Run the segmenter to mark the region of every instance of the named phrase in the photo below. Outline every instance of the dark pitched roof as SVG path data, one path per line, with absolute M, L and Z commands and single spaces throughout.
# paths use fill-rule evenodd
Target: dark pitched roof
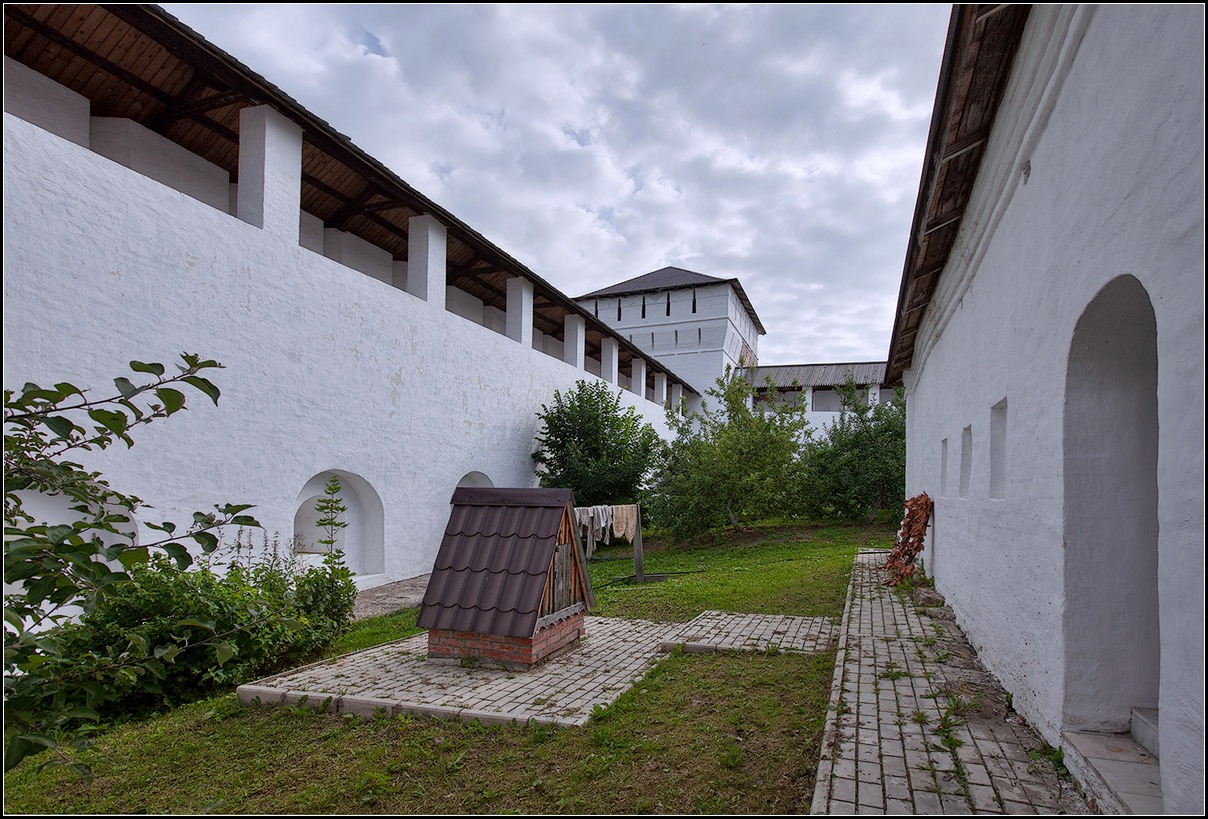
M 719 284 L 729 281 L 677 267 L 669 266 L 601 289 L 584 295 L 578 298 L 590 298 L 609 295 L 621 295 L 645 292 L 656 290 L 665 290 Z
M 528 637 L 533 635 L 562 519 L 574 502 L 570 489 L 508 489 L 463 487 L 454 491 L 450 516 L 421 607 L 418 624 L 424 628 L 487 633 L 504 636 Z
M 791 388 L 795 382 L 799 387 L 826 387 L 844 384 L 849 373 L 857 385 L 883 384 L 885 379 L 886 362 L 858 362 L 850 363 L 784 365 L 752 367 L 739 370 L 740 374 L 758 389 L 766 386 L 766 379 L 770 377 L 776 386 L 782 388 Z
M 918 331 L 957 238 L 966 205 L 969 201 L 1030 10 L 1031 5 L 954 5 L 939 78 L 913 222 L 910 231 L 889 350 L 886 384 L 901 384 L 904 371 L 912 364 Z
M 639 294 L 649 292 L 683 289 L 721 284 L 729 284 L 733 286 L 741 302 L 761 335 L 767 334 L 751 302 L 737 278 L 723 279 L 673 266 L 669 266 L 577 297 L 576 301 L 593 298 Z

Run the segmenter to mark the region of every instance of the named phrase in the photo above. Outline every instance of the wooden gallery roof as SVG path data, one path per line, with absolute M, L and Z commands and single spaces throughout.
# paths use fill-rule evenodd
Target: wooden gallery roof
M 903 371 L 911 365 L 918 330 L 955 241 L 1031 6 L 981 4 L 954 6 L 940 74 L 917 203 L 906 256 L 889 353 L 885 383 L 891 386 L 901 383 Z
M 323 220 L 324 226 L 352 233 L 406 260 L 408 218 L 422 214 L 432 215 L 448 228 L 447 283 L 471 294 L 489 306 L 505 310 L 507 278 L 520 276 L 534 284 L 534 328 L 562 340 L 565 314 L 577 314 L 586 320 L 586 355 L 599 357 L 603 338 L 612 337 L 620 343 L 620 372 L 627 374 L 639 350 L 539 276 L 402 179 L 268 81 L 155 5 L 104 5 L 8 4 L 4 6 L 5 54 L 91 100 L 92 116 L 129 118 L 230 172 L 231 182 L 238 182 L 239 113 L 248 106 L 270 105 L 303 129 L 301 209 Z M 659 371 L 691 393 L 695 390 L 655 360 L 647 369 L 648 386 Z

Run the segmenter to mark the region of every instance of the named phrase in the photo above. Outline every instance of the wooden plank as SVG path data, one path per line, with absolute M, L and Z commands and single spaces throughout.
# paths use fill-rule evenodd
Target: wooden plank
M 635 567 L 635 579 L 637 583 L 644 583 L 644 553 L 641 530 L 641 514 L 640 505 L 637 505 L 637 532 L 635 536 L 633 544 Z

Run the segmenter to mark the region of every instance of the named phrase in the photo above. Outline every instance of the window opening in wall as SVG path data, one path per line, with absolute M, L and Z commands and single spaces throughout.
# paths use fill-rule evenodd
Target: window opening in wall
M 599 316 L 599 305 L 598 300 L 595 300 L 593 306 L 594 315 L 597 319 Z
M 991 408 L 990 429 L 990 497 L 1001 499 L 1006 497 L 1007 469 L 1007 398 L 1003 399 Z
M 946 438 L 941 440 L 940 478 L 940 497 L 946 497 L 948 493 L 948 439 Z
M 703 335 L 702 328 L 698 328 L 698 346 L 701 346 L 703 343 Z
M 967 426 L 962 430 L 961 457 L 959 483 L 959 496 L 963 498 L 968 496 L 970 483 L 972 460 L 972 426 Z
M 669 316 L 671 315 L 671 300 L 670 291 L 666 295 L 666 315 Z
M 655 333 L 651 331 L 651 346 L 652 350 L 655 345 Z
M 675 344 L 678 348 L 679 341 L 678 343 L 678 329 L 674 331 L 675 337 L 674 335 Z
M 696 292 L 697 291 L 693 290 L 692 297 L 691 311 L 694 315 L 697 311 L 697 303 Z
M 617 310 L 617 320 L 620 321 L 622 317 L 622 303 L 621 299 L 618 299 Z
M 646 319 L 646 299 L 643 295 L 641 305 L 641 318 Z

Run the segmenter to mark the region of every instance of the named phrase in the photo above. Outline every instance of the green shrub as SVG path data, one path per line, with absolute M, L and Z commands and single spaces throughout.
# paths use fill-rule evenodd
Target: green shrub
M 552 404 L 543 406 L 537 415 L 542 423 L 533 457 L 541 486 L 572 489 L 578 506 L 637 503 L 641 488 L 650 470 L 659 439 L 653 427 L 644 421 L 633 407 L 622 407 L 620 389 L 614 394 L 605 382 L 580 380 L 567 392 L 555 391 Z
M 268 538 L 260 555 L 246 558 L 240 548 L 224 574 L 204 559 L 185 571 L 160 556 L 131 569 L 130 581 L 102 599 L 94 609 L 61 630 L 64 651 L 73 657 L 94 656 L 114 661 L 155 648 L 148 668 L 103 679 L 100 700 L 102 714 L 121 714 L 197 698 L 225 686 L 236 685 L 315 655 L 347 630 L 356 590 L 339 551 L 325 556 L 321 567 L 305 567 Z M 229 649 L 217 654 L 202 644 L 218 636 Z

